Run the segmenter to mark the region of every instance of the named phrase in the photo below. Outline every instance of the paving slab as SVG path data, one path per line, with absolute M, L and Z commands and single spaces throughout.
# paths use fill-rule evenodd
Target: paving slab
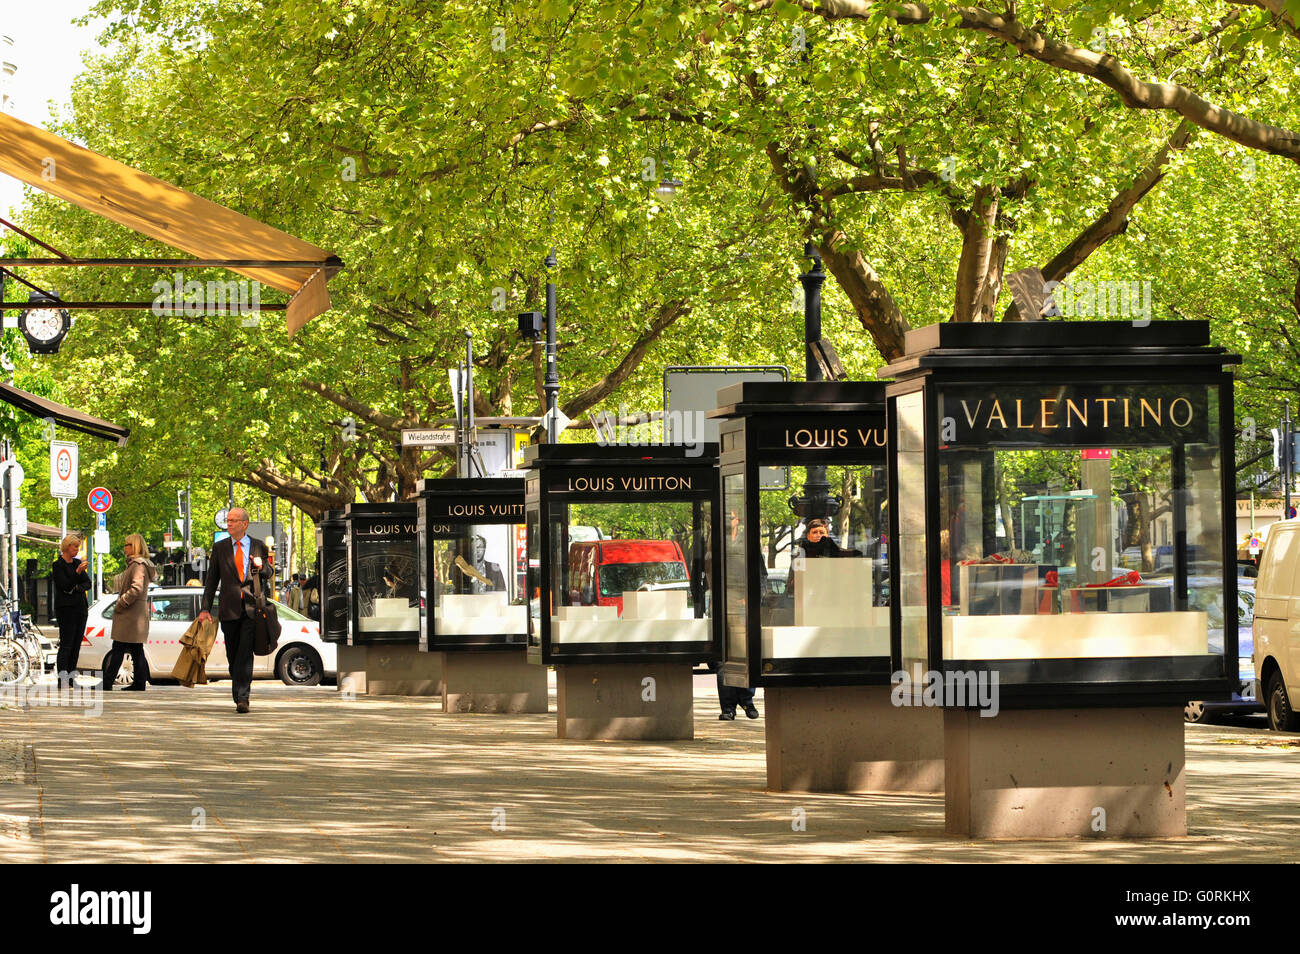
M 251 714 L 236 715 L 226 687 L 151 687 L 146 693 L 110 693 L 97 717 L 60 707 L 0 708 L 0 862 L 450 862 L 587 861 L 1300 862 L 1300 736 L 1269 733 L 1254 719 L 1223 727 L 1187 726 L 1188 837 L 1147 841 L 1094 839 L 976 842 L 944 835 L 943 796 L 767 794 L 763 721 L 719 722 L 712 679 L 695 682 L 696 740 L 679 742 L 557 741 L 554 714 L 452 714 L 428 698 L 345 697 L 332 689 L 255 685 Z

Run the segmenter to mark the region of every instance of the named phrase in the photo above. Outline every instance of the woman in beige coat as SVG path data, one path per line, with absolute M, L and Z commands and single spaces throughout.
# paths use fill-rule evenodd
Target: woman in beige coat
M 131 654 L 133 666 L 133 680 L 128 690 L 143 691 L 146 687 L 149 674 L 143 646 L 147 641 L 151 615 L 148 587 L 156 577 L 156 567 L 149 561 L 147 547 L 141 534 L 135 533 L 127 537 L 122 549 L 128 565 L 120 576 L 117 601 L 114 605 L 111 634 L 112 646 L 104 661 L 104 691 L 111 690 L 126 652 Z

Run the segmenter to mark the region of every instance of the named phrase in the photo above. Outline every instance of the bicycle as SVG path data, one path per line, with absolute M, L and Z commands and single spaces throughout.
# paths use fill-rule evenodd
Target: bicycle
M 0 685 L 14 685 L 46 674 L 45 655 L 41 641 L 30 618 L 23 616 L 18 605 L 10 599 L 8 592 L 0 585 Z M 36 673 L 32 675 L 33 661 L 36 661 Z
M 27 679 L 31 666 L 29 653 L 20 640 L 16 639 L 6 626 L 5 632 L 0 633 L 0 686 L 19 685 Z

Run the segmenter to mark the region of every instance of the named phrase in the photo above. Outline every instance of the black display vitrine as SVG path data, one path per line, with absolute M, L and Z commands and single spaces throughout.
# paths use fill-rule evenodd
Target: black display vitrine
M 888 455 L 884 384 L 879 383 L 745 382 L 718 391 L 719 408 L 709 415 L 719 420 L 722 550 L 720 605 L 725 608 L 722 643 L 724 683 L 738 687 L 888 684 L 891 673 L 890 583 L 888 569 Z
M 316 532 L 321 636 L 325 642 L 347 644 L 350 618 L 350 600 L 348 588 L 348 575 L 347 523 L 343 510 L 326 510 L 317 525 Z
M 1038 321 L 990 324 L 939 324 L 907 333 L 905 355 L 879 372 L 887 384 L 891 456 L 891 549 L 896 667 L 911 673 L 941 673 L 947 684 L 995 677 L 1003 708 L 1182 704 L 1187 700 L 1225 698 L 1237 681 L 1237 604 L 1234 553 L 1233 379 L 1225 368 L 1241 359 L 1211 345 L 1207 322 Z
M 525 500 L 527 528 L 528 660 L 535 663 L 668 662 L 694 663 L 718 658 L 720 627 L 714 608 L 714 569 L 719 563 L 717 519 L 717 445 L 709 443 L 693 446 L 605 446 L 593 444 L 536 445 L 526 450 Z
M 419 536 L 419 585 L 421 616 L 421 648 L 431 651 L 524 649 L 527 639 L 527 602 L 524 479 L 491 478 L 487 479 L 437 479 L 420 481 L 417 505 Z
M 354 503 L 346 506 L 350 610 L 349 645 L 388 644 L 418 644 L 420 636 L 420 611 L 417 573 L 419 562 L 416 503 Z

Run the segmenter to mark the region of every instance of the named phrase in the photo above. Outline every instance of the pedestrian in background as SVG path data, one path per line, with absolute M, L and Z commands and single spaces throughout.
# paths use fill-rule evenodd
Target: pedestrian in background
M 318 574 L 313 574 L 303 583 L 303 593 L 304 615 L 319 623 L 321 619 L 320 586 L 320 579 Z
M 60 556 L 53 561 L 52 570 L 55 610 L 59 628 L 59 640 L 56 669 L 60 686 L 71 686 L 88 615 L 87 595 L 91 587 L 87 561 L 77 559 L 83 539 L 77 534 L 68 534 L 60 543 Z
M 301 586 L 301 578 L 300 574 L 295 572 L 292 576 L 289 584 L 285 590 L 285 603 L 291 609 L 297 612 L 302 612 L 303 608 L 303 592 Z
M 133 682 L 128 688 L 135 691 L 144 691 L 149 675 L 144 646 L 148 638 L 151 614 L 148 586 L 157 578 L 157 570 L 148 557 L 148 550 L 142 535 L 136 532 L 128 536 L 122 548 L 127 564 L 120 576 L 117 590 L 118 596 L 114 605 L 111 631 L 112 647 L 104 662 L 104 691 L 111 691 L 126 652 L 131 654 L 133 666 Z

